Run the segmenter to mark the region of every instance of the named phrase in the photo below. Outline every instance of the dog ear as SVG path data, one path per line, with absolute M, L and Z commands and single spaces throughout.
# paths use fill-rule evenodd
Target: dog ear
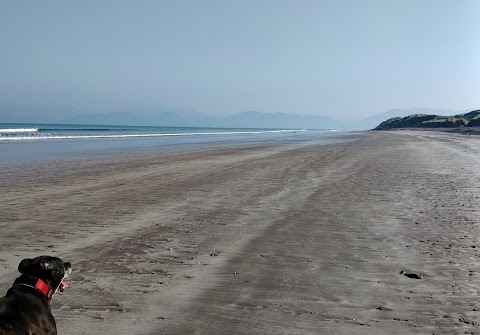
M 27 259 L 23 259 L 20 263 L 18 267 L 18 271 L 21 273 L 23 273 L 26 267 L 30 265 L 31 264 L 33 260 L 28 258 Z

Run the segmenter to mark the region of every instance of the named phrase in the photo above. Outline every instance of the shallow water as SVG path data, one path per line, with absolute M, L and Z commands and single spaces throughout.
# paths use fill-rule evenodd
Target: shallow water
M 292 130 L 270 129 L 242 129 L 146 127 L 55 125 L 0 124 L 0 167 L 11 166 L 24 163 L 39 161 L 85 158 L 92 156 L 114 155 L 120 153 L 190 151 L 223 148 L 229 148 L 250 145 L 293 143 L 302 144 L 326 144 L 342 140 L 346 133 L 327 130 Z

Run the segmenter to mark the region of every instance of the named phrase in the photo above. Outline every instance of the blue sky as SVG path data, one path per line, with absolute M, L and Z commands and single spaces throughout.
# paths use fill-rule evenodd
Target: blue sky
M 111 106 L 141 104 L 194 110 L 219 115 L 232 114 L 249 110 L 337 116 L 367 116 L 393 108 L 430 107 L 461 110 L 480 107 L 480 1 L 409 0 L 321 1 L 246 0 L 238 1 L 160 1 L 85 0 L 79 1 L 0 1 L 0 104 L 68 104 L 99 109 Z

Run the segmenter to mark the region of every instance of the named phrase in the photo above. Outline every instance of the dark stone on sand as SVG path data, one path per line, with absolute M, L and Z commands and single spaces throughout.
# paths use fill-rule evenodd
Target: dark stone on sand
M 400 270 L 400 274 L 402 274 L 407 277 L 413 279 L 422 279 L 424 275 L 412 272 L 406 272 L 402 270 L 401 272 Z
M 472 325 L 476 325 L 476 322 L 471 320 L 463 319 L 465 318 L 460 318 L 459 321 L 464 323 Z

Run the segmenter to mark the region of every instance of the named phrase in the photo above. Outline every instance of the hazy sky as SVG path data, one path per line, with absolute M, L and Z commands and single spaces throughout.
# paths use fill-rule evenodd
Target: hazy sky
M 98 107 L 112 105 L 141 104 L 190 109 L 218 115 L 238 113 L 250 110 L 340 116 L 375 114 L 393 108 L 426 107 L 458 109 L 480 108 L 480 0 L 380 0 L 376 1 L 268 0 L 124 1 L 120 0 L 42 1 L 0 0 L 0 104 L 67 104 Z

